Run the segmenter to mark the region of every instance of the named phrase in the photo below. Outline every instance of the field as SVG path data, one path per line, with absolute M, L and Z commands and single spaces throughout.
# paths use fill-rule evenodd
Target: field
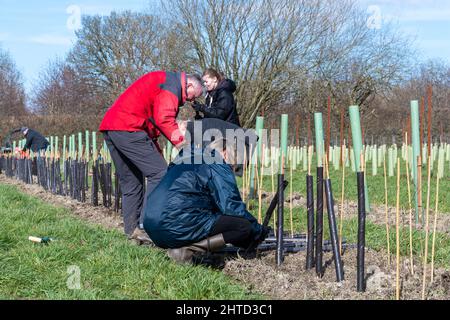
M 167 258 L 163 250 L 134 245 L 121 234 L 121 217 L 110 208 L 91 206 L 89 194 L 85 203 L 46 191 L 41 186 L 28 184 L 0 175 L 0 213 L 4 221 L 1 227 L 0 249 L 3 253 L 0 262 L 3 272 L 0 278 L 0 296 L 5 298 L 72 299 L 76 298 L 91 299 L 395 299 L 396 275 L 396 230 L 395 225 L 396 177 L 388 177 L 389 254 L 387 250 L 386 223 L 383 173 L 376 176 L 367 175 L 371 206 L 366 225 L 366 272 L 367 290 L 363 293 L 356 292 L 356 249 L 344 250 L 342 258 L 344 265 L 345 281 L 337 284 L 331 252 L 324 254 L 324 278 L 317 278 L 314 271 L 305 271 L 305 253 L 288 254 L 282 267 L 276 267 L 274 252 L 265 253 L 258 259 L 231 259 L 222 271 L 200 266 L 192 267 L 176 265 Z M 409 208 L 406 175 L 402 169 L 400 202 L 401 208 L 399 231 L 401 299 L 421 299 L 425 231 L 422 224 L 412 226 L 413 259 L 411 264 L 410 253 Z M 434 256 L 434 282 L 427 277 L 426 298 L 431 299 L 448 299 L 450 284 L 450 202 L 447 190 L 450 185 L 449 170 L 440 181 L 439 209 Z M 292 195 L 288 186 L 285 195 L 284 221 L 285 232 L 306 233 L 305 172 L 297 168 L 291 178 L 288 169 L 285 178 L 292 183 Z M 355 244 L 357 240 L 356 174 L 347 168 L 346 173 L 344 210 L 342 217 L 342 236 L 348 244 Z M 342 170 L 330 170 L 330 177 L 333 183 L 336 215 L 340 218 Z M 265 212 L 273 195 L 270 175 L 263 178 L 261 212 Z M 29 235 L 53 237 L 57 240 L 47 245 L 33 243 L 27 239 Z M 80 289 L 67 289 L 68 281 L 74 277 L 74 271 L 80 270 Z M 259 204 L 258 197 L 247 202 L 249 210 L 257 217 Z M 324 208 L 324 240 L 329 238 L 327 212 Z M 427 270 L 429 275 L 433 235 L 430 231 Z M 435 178 L 433 174 L 430 203 L 434 209 Z M 432 209 L 430 215 L 430 229 L 434 218 Z M 238 185 L 242 187 L 242 178 L 237 178 Z M 425 172 L 422 181 L 427 181 Z M 423 192 L 426 196 L 426 182 Z

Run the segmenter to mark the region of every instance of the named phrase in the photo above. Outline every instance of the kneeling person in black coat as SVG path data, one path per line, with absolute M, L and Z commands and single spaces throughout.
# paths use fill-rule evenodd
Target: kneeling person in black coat
M 22 127 L 20 130 L 23 134 L 25 136 L 26 140 L 25 146 L 23 147 L 23 151 L 25 151 L 29 149 L 36 153 L 46 150 L 49 144 L 48 140 L 41 134 L 38 132 L 34 130 L 30 129 L 26 127 Z
M 220 250 L 228 243 L 241 248 L 246 248 L 254 241 L 263 241 L 269 231 L 261 225 L 247 210 L 241 198 L 232 167 L 235 157 L 233 148 L 227 147 L 224 139 L 213 141 L 205 150 L 192 150 L 191 154 L 184 155 L 180 154 L 174 162 L 170 165 L 164 178 L 148 197 L 145 210 L 144 225 L 145 230 L 157 246 L 168 249 L 168 255 L 177 262 L 186 263 L 192 262 L 192 258 L 195 253 L 212 252 Z M 205 161 L 205 154 L 224 161 Z

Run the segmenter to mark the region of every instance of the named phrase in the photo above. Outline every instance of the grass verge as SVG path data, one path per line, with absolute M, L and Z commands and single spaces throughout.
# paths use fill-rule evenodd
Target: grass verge
M 0 293 L 0 299 L 258 299 L 263 297 L 247 291 L 242 285 L 234 283 L 221 272 L 202 267 L 180 266 L 170 261 L 162 250 L 140 247 L 131 243 L 118 231 L 105 229 L 80 220 L 70 215 L 68 210 L 49 205 L 36 198 L 20 193 L 16 187 L 0 185 Z M 47 245 L 34 243 L 28 240 L 29 235 L 38 236 L 50 236 L 56 240 Z M 79 284 L 79 289 L 74 289 Z

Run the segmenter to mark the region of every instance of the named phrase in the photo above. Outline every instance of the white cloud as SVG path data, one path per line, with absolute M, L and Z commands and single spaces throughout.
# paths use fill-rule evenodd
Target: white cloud
M 58 45 L 71 46 L 73 43 L 74 39 L 73 37 L 56 35 L 46 34 L 40 34 L 42 35 L 35 36 L 30 38 L 29 40 L 34 43 L 50 45 Z

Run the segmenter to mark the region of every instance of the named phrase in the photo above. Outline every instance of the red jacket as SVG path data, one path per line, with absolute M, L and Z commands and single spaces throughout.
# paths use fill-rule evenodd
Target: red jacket
M 157 126 L 173 145 L 177 145 L 182 142 L 184 138 L 180 133 L 176 119 L 179 109 L 186 101 L 186 77 L 185 73 L 166 72 L 162 71 L 157 71 L 146 74 L 135 82 L 127 89 L 119 97 L 106 113 L 99 127 L 99 131 L 146 131 L 150 137 L 155 140 L 162 133 L 152 125 L 148 119 L 152 116 Z

